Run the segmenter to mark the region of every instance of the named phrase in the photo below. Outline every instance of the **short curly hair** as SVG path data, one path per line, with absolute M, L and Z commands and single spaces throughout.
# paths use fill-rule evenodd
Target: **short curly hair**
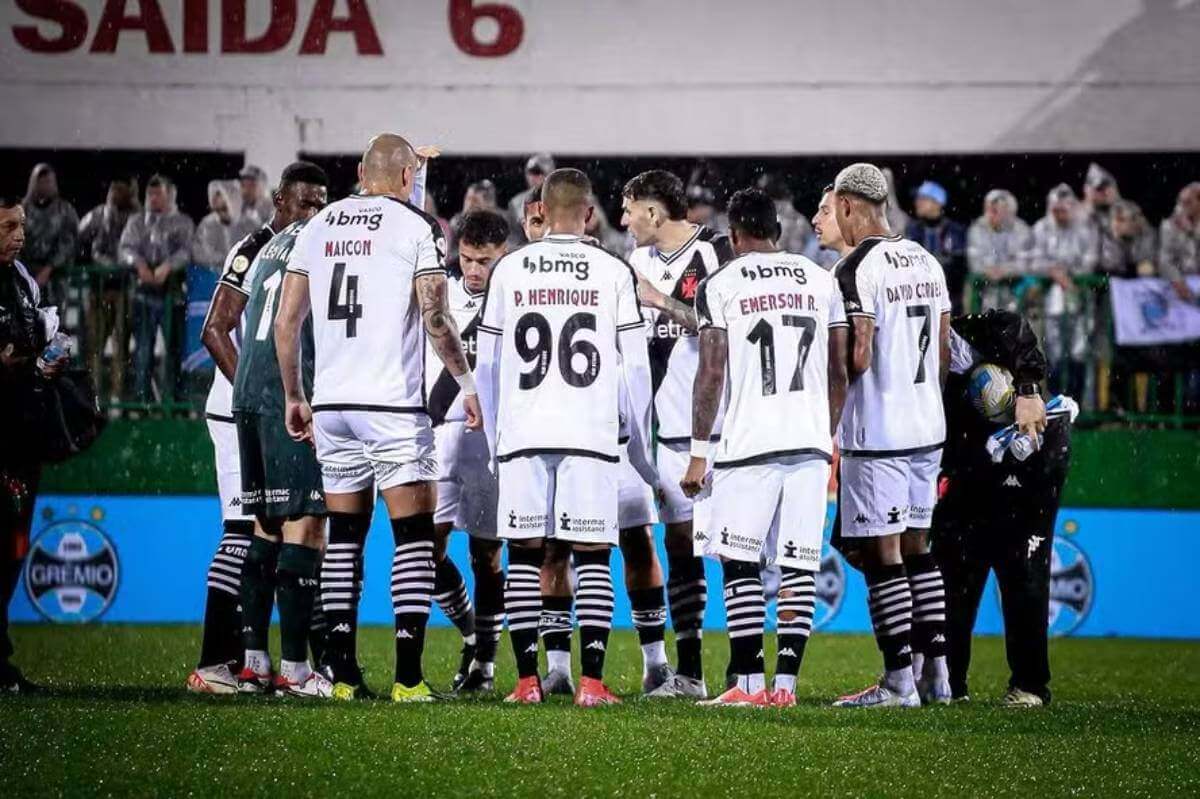
M 474 246 L 500 245 L 507 241 L 510 230 L 508 222 L 503 215 L 495 211 L 483 209 L 471 211 L 464 215 L 458 224 L 455 233 L 459 242 Z
M 840 194 L 851 194 L 862 198 L 873 204 L 880 205 L 887 201 L 889 194 L 887 179 L 881 170 L 873 164 L 860 162 L 850 165 L 839 172 L 835 181 L 835 191 Z

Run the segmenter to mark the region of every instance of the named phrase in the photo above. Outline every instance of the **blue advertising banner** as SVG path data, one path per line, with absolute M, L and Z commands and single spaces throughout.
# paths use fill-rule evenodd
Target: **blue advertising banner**
M 11 610 L 14 621 L 171 623 L 200 621 L 203 611 L 206 569 L 220 534 L 219 505 L 212 497 L 48 496 L 39 499 L 31 551 Z M 1190 592 L 1200 563 L 1194 532 L 1200 528 L 1200 512 L 1145 511 L 1063 508 L 1058 517 L 1053 553 L 1050 622 L 1053 635 L 1200 638 L 1200 617 L 1187 610 L 1195 604 Z M 865 585 L 860 575 L 827 547 L 818 581 L 817 628 L 832 632 L 869 632 Z M 392 538 L 382 506 L 378 507 L 368 540 L 365 585 L 361 614 L 365 623 L 391 624 L 389 581 Z M 717 564 L 708 566 L 709 601 L 706 628 L 723 629 L 725 622 Z M 980 610 L 977 632 L 987 634 L 1002 631 L 998 597 L 993 584 Z M 466 536 L 455 532 L 448 550 L 470 583 Z M 615 627 L 630 627 L 630 607 L 624 591 L 616 590 Z M 621 558 L 613 555 L 613 575 L 616 586 L 623 585 Z M 435 608 L 432 624 L 448 624 Z M 660 558 L 666 560 L 659 533 Z

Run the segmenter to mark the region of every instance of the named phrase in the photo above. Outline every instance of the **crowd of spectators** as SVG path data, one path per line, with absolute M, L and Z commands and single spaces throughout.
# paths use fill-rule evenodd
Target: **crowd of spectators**
M 947 215 L 952 202 L 946 187 L 931 179 L 923 182 L 904 200 L 896 190 L 894 175 L 885 169 L 893 192 L 888 214 L 892 229 L 925 246 L 944 266 L 955 310 L 997 307 L 1021 311 L 1036 322 L 1051 364 L 1051 389 L 1075 395 L 1088 410 L 1122 410 L 1137 391 L 1110 340 L 1111 311 L 1102 277 L 1162 276 L 1182 300 L 1196 301 L 1185 278 L 1200 273 L 1200 181 L 1180 189 L 1174 212 L 1155 229 L 1134 201 L 1121 196 L 1115 177 L 1095 163 L 1086 171 L 1080 196 L 1067 182 L 1050 189 L 1040 218 L 1027 223 L 1012 192 L 999 186 L 985 193 L 980 216 L 972 221 Z M 79 219 L 72 204 L 60 196 L 54 167 L 43 162 L 32 169 L 24 202 L 27 219 L 26 245 L 20 258 L 45 292 L 60 303 L 68 302 L 68 279 L 76 263 L 89 265 L 75 298 L 85 357 L 104 400 L 150 403 L 181 399 L 184 390 L 181 368 L 188 269 L 217 273 L 232 245 L 271 218 L 272 206 L 268 177 L 261 169 L 248 165 L 233 178 L 210 181 L 207 213 L 197 224 L 177 208 L 172 178 L 158 173 L 147 179 L 143 198 L 136 177 L 111 179 L 105 201 Z M 510 216 L 514 247 L 523 242 L 521 219 L 526 205 L 556 165 L 553 155 L 538 152 L 524 163 L 524 188 L 504 202 L 491 179 L 468 184 L 459 211 L 447 221 L 439 216 L 431 192 L 425 206 L 446 228 L 452 254 L 458 248 L 453 233 L 464 212 L 484 207 Z M 837 261 L 836 253 L 821 249 L 808 218 L 812 209 L 797 207 L 792 185 L 779 176 L 765 172 L 756 183 L 777 202 L 783 249 L 805 254 L 828 269 Z M 727 189 L 714 169 L 702 161 L 687 178 L 688 220 L 724 229 L 722 197 Z M 608 249 L 627 255 L 633 240 L 607 217 L 603 197 L 587 231 Z M 1189 400 L 1200 398 L 1200 371 L 1187 374 Z

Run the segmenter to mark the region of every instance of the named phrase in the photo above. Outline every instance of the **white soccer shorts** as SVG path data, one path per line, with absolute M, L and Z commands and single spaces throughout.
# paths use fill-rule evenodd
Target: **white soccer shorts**
M 321 465 L 323 486 L 326 494 L 353 493 L 375 486 L 376 490 L 384 490 L 398 485 L 437 480 L 438 474 L 434 436 L 428 417 L 423 413 L 400 413 L 371 410 L 320 409 L 314 412 L 313 425 L 317 456 Z
M 628 459 L 626 446 L 622 445 L 618 467 L 618 525 L 620 530 L 658 524 L 659 516 L 655 500 L 654 491 L 631 465 Z
M 875 537 L 901 533 L 910 528 L 929 529 L 936 500 L 942 449 L 928 452 L 894 457 L 874 458 L 842 457 L 840 463 L 840 511 L 841 533 L 842 537 Z
M 616 545 L 618 541 L 617 513 L 618 497 L 618 464 L 587 456 L 546 454 L 513 458 L 499 464 L 499 493 L 498 518 L 500 537 L 506 539 L 552 538 L 575 543 Z
M 489 469 L 490 456 L 485 434 L 481 431 L 468 431 L 463 421 L 444 422 L 434 429 L 439 468 L 438 501 L 434 517 L 435 524 L 448 523 L 476 537 L 496 540 L 497 479 Z
M 210 438 L 213 443 L 218 490 L 221 506 L 223 521 L 243 521 L 254 519 L 242 512 L 240 463 L 236 425 L 231 421 L 226 421 L 208 417 L 206 422 Z
M 714 470 L 711 474 L 711 487 L 697 503 L 694 534 L 696 554 L 764 565 L 819 571 L 830 471 L 830 464 L 818 457 L 798 461 L 762 463 Z
M 688 443 L 676 447 L 659 443 L 656 448 L 656 461 L 659 477 L 659 489 L 661 501 L 660 514 L 663 523 L 670 524 L 693 521 L 693 500 L 683 493 L 680 483 L 686 472 L 690 461 L 690 452 Z

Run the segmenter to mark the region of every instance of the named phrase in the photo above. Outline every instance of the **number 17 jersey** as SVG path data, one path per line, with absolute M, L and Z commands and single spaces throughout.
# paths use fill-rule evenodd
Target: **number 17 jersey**
M 478 327 L 481 347 L 492 346 L 484 337 L 500 336 L 496 456 L 499 461 L 537 454 L 580 455 L 618 461 L 619 388 L 623 377 L 617 339 L 620 330 L 644 330 L 632 269 L 622 260 L 574 235 L 551 234 L 500 259 L 492 273 Z
M 314 410 L 362 410 L 398 413 L 424 413 L 424 326 L 413 285 L 417 277 L 444 273 L 445 242 L 437 220 L 408 204 L 392 197 L 353 195 L 330 205 L 311 219 L 298 237 L 287 270 L 308 276 L 315 345 L 315 370 L 312 403 Z

